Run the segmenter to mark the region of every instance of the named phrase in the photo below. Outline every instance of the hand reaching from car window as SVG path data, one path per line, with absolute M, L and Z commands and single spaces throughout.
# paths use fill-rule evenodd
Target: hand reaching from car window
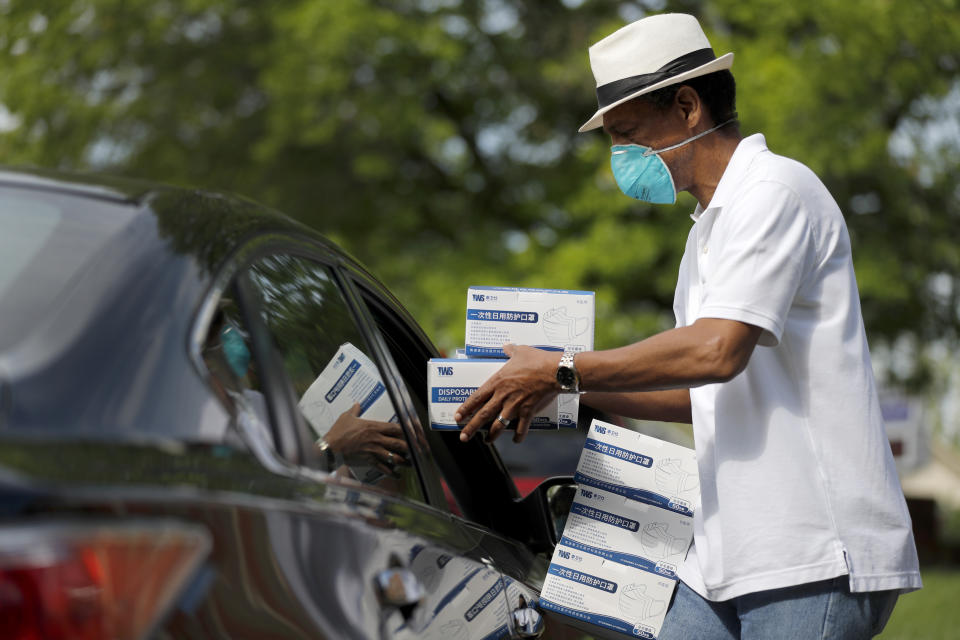
M 361 405 L 356 403 L 340 416 L 326 434 L 324 438 L 334 452 L 342 456 L 345 462 L 350 466 L 364 465 L 373 466 L 387 475 L 393 475 L 393 466 L 407 463 L 408 447 L 403 435 L 402 427 L 396 423 L 371 420 L 360 417 Z

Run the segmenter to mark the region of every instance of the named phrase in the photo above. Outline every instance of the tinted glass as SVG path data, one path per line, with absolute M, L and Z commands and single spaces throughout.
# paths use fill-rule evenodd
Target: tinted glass
M 261 386 L 259 369 L 253 360 L 250 336 L 236 302 L 236 290 L 232 286 L 220 300 L 201 348 L 201 355 L 210 375 L 211 386 L 216 396 L 226 407 L 235 409 L 235 420 L 244 422 L 249 429 L 241 429 L 252 447 L 263 446 L 276 447 L 269 428 L 270 420 L 267 402 Z M 241 434 L 231 430 L 226 430 L 224 442 L 239 446 Z
M 363 297 L 404 383 L 409 405 L 413 410 L 414 429 L 422 436 L 418 459 L 424 481 L 428 486 L 433 485 L 436 494 L 443 494 L 443 502 L 433 500 L 434 506 L 445 506 L 458 515 L 463 515 L 463 510 L 444 473 L 462 474 L 463 470 L 451 456 L 448 448 L 457 437 L 430 430 L 424 430 L 423 425 L 429 425 L 426 401 L 426 363 L 428 355 L 423 344 L 410 334 L 403 320 L 372 293 L 362 289 Z
M 317 438 L 321 436 L 330 444 L 336 458 L 336 472 L 408 497 L 422 499 L 418 476 L 407 460 L 409 448 L 395 408 L 383 382 L 382 375 L 337 283 L 328 268 L 316 262 L 293 256 L 270 256 L 251 265 L 248 275 L 261 296 L 262 315 L 298 401 L 298 408 Z
M 0 188 L 0 321 L 0 352 L 17 344 L 61 296 L 73 278 L 132 218 L 135 210 L 132 206 L 84 198 L 54 194 L 26 189 Z

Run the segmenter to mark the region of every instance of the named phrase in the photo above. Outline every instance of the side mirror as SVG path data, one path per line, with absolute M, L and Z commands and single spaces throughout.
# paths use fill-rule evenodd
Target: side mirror
M 552 485 L 546 488 L 546 498 L 548 507 L 552 517 L 551 523 L 553 532 L 552 539 L 553 545 L 557 544 L 562 536 L 569 513 L 577 491 L 577 486 L 570 477 L 568 482 Z
M 524 540 L 534 551 L 550 553 L 559 541 L 573 500 L 576 494 L 576 485 L 571 476 L 559 476 L 546 479 L 540 484 L 525 498 L 515 501 L 516 509 L 512 528 L 518 533 L 523 532 L 523 535 L 515 535 L 519 539 Z

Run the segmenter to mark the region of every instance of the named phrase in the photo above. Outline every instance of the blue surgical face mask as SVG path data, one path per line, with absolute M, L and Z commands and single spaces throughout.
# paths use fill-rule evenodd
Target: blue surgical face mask
M 626 195 L 642 201 L 658 204 L 673 204 L 676 200 L 676 188 L 668 167 L 659 154 L 683 146 L 716 130 L 733 121 L 730 119 L 714 127 L 673 145 L 656 150 L 646 146 L 633 144 L 611 146 L 611 165 L 614 177 L 621 191 Z
M 243 338 L 238 330 L 234 327 L 228 324 L 221 330 L 221 344 L 223 348 L 224 356 L 231 369 L 238 378 L 243 378 L 246 374 L 249 364 L 251 358 L 249 350 Z

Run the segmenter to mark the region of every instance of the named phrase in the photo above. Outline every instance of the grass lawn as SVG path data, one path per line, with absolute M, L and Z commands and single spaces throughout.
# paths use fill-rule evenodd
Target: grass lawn
M 878 637 L 884 640 L 954 640 L 960 637 L 960 570 L 954 570 L 923 568 L 921 572 L 924 585 L 923 589 L 900 597 L 885 631 Z

